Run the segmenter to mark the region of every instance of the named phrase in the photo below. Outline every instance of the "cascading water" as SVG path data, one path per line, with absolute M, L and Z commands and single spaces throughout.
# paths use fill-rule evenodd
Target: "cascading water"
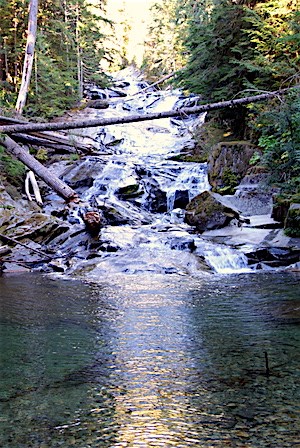
M 199 117 L 157 120 L 112 126 L 106 129 L 87 130 L 89 135 L 107 145 L 112 153 L 107 159 L 102 159 L 92 185 L 82 195 L 85 202 L 98 207 L 110 207 L 113 212 L 122 216 L 121 223 L 123 227 L 108 225 L 102 229 L 100 239 L 112 252 L 102 252 L 100 260 L 76 264 L 74 271 L 88 269 L 89 276 L 97 276 L 106 272 L 146 272 L 203 274 L 203 259 L 214 271 L 221 272 L 244 270 L 246 265 L 245 258 L 229 248 L 214 249 L 210 244 L 191 234 L 192 229 L 184 223 L 184 209 L 188 202 L 200 192 L 211 189 L 207 177 L 206 163 L 179 162 L 173 159 L 183 150 L 188 151 L 195 145 L 192 136 L 193 126 L 204 120 L 204 115 Z M 181 91 L 155 91 L 138 95 L 133 95 L 140 89 L 138 79 L 130 73 L 125 80 L 126 90 L 131 96 L 116 102 L 114 108 L 94 113 L 123 116 L 133 111 L 141 113 L 170 110 L 181 101 Z M 96 164 L 93 158 L 90 165 Z

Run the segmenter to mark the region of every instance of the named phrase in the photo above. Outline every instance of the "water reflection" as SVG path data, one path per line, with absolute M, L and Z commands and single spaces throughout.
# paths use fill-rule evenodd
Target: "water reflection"
M 6 448 L 75 446 L 80 447 L 212 447 L 295 446 L 298 440 L 299 419 L 299 319 L 292 312 L 298 302 L 299 284 L 296 277 L 286 274 L 213 277 L 194 280 L 175 276 L 117 276 L 93 285 L 70 281 L 56 280 L 34 276 L 0 278 L 0 340 L 1 344 L 0 373 L 0 445 Z M 284 295 L 284 313 L 290 303 L 288 319 L 278 311 Z M 270 357 L 270 375 L 266 376 L 264 352 Z

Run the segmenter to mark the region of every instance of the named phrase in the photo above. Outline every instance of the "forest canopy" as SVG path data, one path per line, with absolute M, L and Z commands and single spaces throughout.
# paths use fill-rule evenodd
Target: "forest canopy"
M 152 3 L 142 67 L 145 76 L 154 81 L 171 73 L 176 73 L 173 83 L 187 93 L 198 94 L 204 103 L 227 100 L 295 86 L 300 83 L 300 13 L 297 0 L 197 0 L 157 0 Z M 114 24 L 105 0 L 87 2 L 83 0 L 40 0 L 37 21 L 37 32 L 33 68 L 26 106 L 24 112 L 27 117 L 47 119 L 59 115 L 82 99 L 84 86 L 92 82 L 104 88 L 109 82 L 109 76 L 103 70 L 103 62 L 114 70 L 128 65 L 126 46 L 130 25 L 124 16 L 124 32 L 119 36 L 114 36 Z M 300 130 L 300 101 L 298 88 L 282 100 L 274 99 L 263 103 L 224 109 L 209 114 L 208 118 L 214 126 L 233 139 L 247 139 L 262 148 L 264 155 L 261 161 L 272 174 L 272 181 L 281 184 L 290 195 L 299 192 Z M 2 19 L 0 26 L 0 106 L 3 115 L 12 113 L 21 83 L 28 17 L 28 0 L 0 0 Z

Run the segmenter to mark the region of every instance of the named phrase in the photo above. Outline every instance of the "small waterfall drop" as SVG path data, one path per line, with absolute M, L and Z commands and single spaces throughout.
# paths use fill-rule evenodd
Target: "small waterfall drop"
M 217 246 L 212 246 L 208 249 L 205 250 L 205 258 L 207 262 L 217 273 L 226 274 L 234 273 L 251 272 L 251 270 L 248 265 L 247 257 L 242 253 L 237 250 L 231 248 L 223 245 L 215 245 Z

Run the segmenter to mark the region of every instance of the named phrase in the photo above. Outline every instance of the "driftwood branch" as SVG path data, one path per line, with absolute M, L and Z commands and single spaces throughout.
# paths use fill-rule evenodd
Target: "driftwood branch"
M 8 152 L 22 162 L 48 185 L 61 196 L 67 201 L 71 201 L 77 199 L 77 193 L 66 184 L 62 181 L 54 174 L 52 173 L 31 155 L 23 148 L 19 145 L 11 138 L 9 136 L 5 136 L 0 139 L 0 144 L 4 146 Z
M 40 250 L 33 248 L 26 244 L 21 242 L 14 238 L 10 237 L 7 236 L 1 233 L 0 234 L 0 238 L 5 240 L 8 241 L 12 242 L 17 245 L 21 245 L 21 246 L 26 248 L 33 252 L 34 252 L 47 258 L 47 259 L 51 259 L 54 258 L 50 256 L 44 252 Z
M 174 117 L 181 115 L 199 114 L 204 112 L 211 111 L 228 107 L 232 107 L 263 101 L 273 97 L 283 95 L 292 89 L 289 88 L 249 97 L 214 103 L 187 108 L 175 109 L 170 111 L 126 116 L 125 117 L 92 119 L 88 120 L 81 120 L 62 122 L 48 123 L 20 124 L 4 126 L 0 126 L 0 133 L 4 133 L 11 134 L 19 132 L 24 133 L 38 131 L 58 130 L 105 126 L 137 122 Z M 300 86 L 295 86 L 299 88 Z

